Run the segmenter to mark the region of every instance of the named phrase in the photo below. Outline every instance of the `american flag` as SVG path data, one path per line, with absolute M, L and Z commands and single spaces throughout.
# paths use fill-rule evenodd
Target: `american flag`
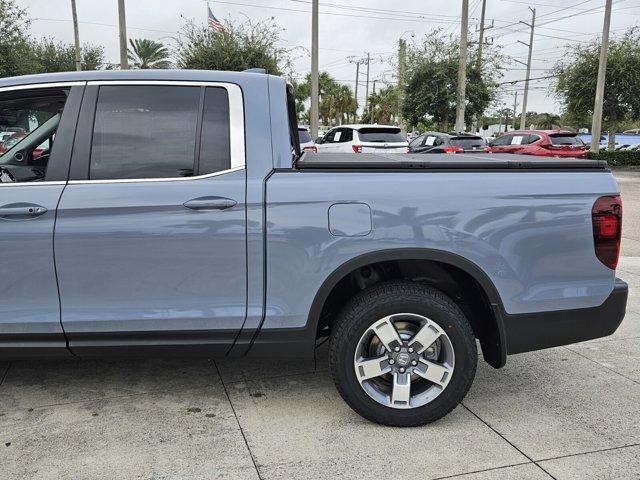
M 208 12 L 208 26 L 213 29 L 219 32 L 224 32 L 224 28 L 222 24 L 214 15 L 209 6 L 207 6 Z

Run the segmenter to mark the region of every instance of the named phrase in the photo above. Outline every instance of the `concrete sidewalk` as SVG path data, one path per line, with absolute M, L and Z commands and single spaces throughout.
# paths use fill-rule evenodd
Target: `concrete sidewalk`
M 623 193 L 625 216 L 623 254 L 618 274 L 631 285 L 627 318 L 613 336 L 579 344 L 509 357 L 506 368 L 495 370 L 481 362 L 472 388 L 462 405 L 438 423 L 415 429 L 398 429 L 373 425 L 352 412 L 337 394 L 327 371 L 325 358 L 307 362 L 258 361 L 222 362 L 191 360 L 20 362 L 0 365 L 0 479 L 158 479 L 171 478 L 226 479 L 407 478 L 434 479 L 454 476 L 461 479 L 640 479 L 640 172 L 619 172 L 618 176 Z

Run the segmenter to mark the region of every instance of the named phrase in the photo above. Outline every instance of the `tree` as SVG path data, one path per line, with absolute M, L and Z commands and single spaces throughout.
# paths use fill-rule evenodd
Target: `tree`
M 422 45 L 408 47 L 407 64 L 407 81 L 404 103 L 402 107 L 403 117 L 413 126 L 430 119 L 439 125 L 439 129 L 445 131 L 449 129 L 455 120 L 457 83 L 457 74 L 459 55 L 459 41 L 454 37 L 444 35 L 439 29 L 425 36 Z M 496 97 L 498 90 L 497 78 L 500 74 L 500 64 L 502 57 L 494 50 L 486 55 L 481 70 L 477 70 L 477 62 L 468 60 L 467 75 L 465 121 L 470 126 L 474 117 L 482 115 Z M 472 48 L 469 52 L 470 59 L 476 58 L 475 52 Z
M 369 95 L 367 108 L 363 113 L 362 120 L 365 124 L 371 122 L 371 111 L 373 108 L 373 122 L 379 124 L 391 124 L 397 122 L 396 114 L 398 102 L 397 87 L 393 86 L 385 86 L 377 92 Z
M 281 34 L 281 28 L 271 21 L 254 22 L 249 19 L 242 23 L 236 23 L 229 21 L 224 22 L 225 31 L 219 32 L 207 27 L 199 27 L 191 23 L 186 23 L 178 39 L 177 52 L 177 64 L 179 68 L 193 69 L 241 71 L 252 68 L 264 68 L 268 73 L 279 75 L 287 73 L 291 68 L 290 51 L 278 45 L 282 43 Z
M 322 124 L 327 126 L 332 125 L 343 124 L 350 118 L 355 118 L 357 104 L 350 86 L 340 84 L 327 72 L 319 72 L 319 116 Z M 299 112 L 299 118 L 304 119 L 308 114 L 304 109 L 304 103 L 310 96 L 310 74 L 307 75 L 304 83 L 294 85 L 296 93 L 297 109 Z
M 31 42 L 28 55 L 30 56 L 31 71 L 28 73 L 48 73 L 75 70 L 75 49 L 73 45 L 56 42 L 50 38 L 44 38 L 37 42 Z M 81 49 L 81 64 L 83 70 L 96 70 L 101 68 L 104 63 L 104 55 L 103 48 L 90 45 L 83 45 Z
M 169 60 L 170 55 L 169 50 L 165 47 L 163 43 L 154 40 L 146 39 L 129 39 L 130 45 L 128 49 L 128 59 L 132 62 L 135 68 L 144 69 L 162 69 L 171 68 L 171 63 Z
M 14 76 L 29 73 L 31 65 L 29 54 L 29 34 L 30 20 L 27 15 L 26 10 L 17 7 L 13 0 L 0 0 L 0 77 Z
M 636 26 L 624 33 L 620 39 L 610 39 L 603 102 L 603 124 L 609 132 L 609 150 L 615 147 L 615 133 L 621 121 L 640 120 L 640 51 L 640 31 Z M 553 68 L 557 79 L 555 86 L 556 95 L 563 101 L 566 112 L 570 118 L 581 118 L 592 116 L 595 96 L 600 48 L 600 39 L 585 45 L 581 44 L 568 46 L 564 56 Z
M 537 129 L 546 129 L 548 130 L 560 128 L 561 124 L 561 120 L 560 116 L 552 113 L 542 113 L 535 116 L 533 122 Z

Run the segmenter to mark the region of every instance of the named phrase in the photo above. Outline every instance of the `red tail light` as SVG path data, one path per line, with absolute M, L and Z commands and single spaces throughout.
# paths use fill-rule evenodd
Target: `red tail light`
M 317 153 L 317 148 L 314 144 L 314 146 L 307 146 L 302 149 L 306 152 Z
M 352 145 L 353 152 L 356 153 L 362 153 L 362 146 L 360 145 Z
M 465 150 L 461 147 L 455 146 L 449 146 L 444 148 L 444 153 L 451 154 L 459 153 L 463 153 L 464 151 Z
M 621 239 L 622 219 L 622 203 L 620 195 L 614 196 L 604 196 L 597 199 L 592 208 L 592 220 L 595 251 L 597 258 L 606 266 L 614 270 L 617 266 L 619 256 Z

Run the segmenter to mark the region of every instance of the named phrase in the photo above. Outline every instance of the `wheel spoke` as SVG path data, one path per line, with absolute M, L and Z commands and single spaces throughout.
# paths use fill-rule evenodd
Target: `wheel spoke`
M 414 372 L 423 378 L 438 385 L 443 388 L 447 384 L 451 377 L 453 370 L 450 366 L 436 363 L 425 359 L 421 359 L 418 365 L 414 368 Z
M 374 324 L 371 328 L 376 335 L 388 351 L 391 351 L 396 344 L 401 346 L 402 341 L 390 318 L 392 317 L 386 317 Z
M 357 371 L 359 380 L 362 381 L 383 375 L 389 372 L 391 369 L 386 356 L 382 356 L 377 358 L 356 362 L 356 371 Z
M 443 333 L 435 324 L 431 322 L 427 322 L 413 337 L 408 345 L 415 348 L 418 353 L 421 353 L 434 343 L 437 338 Z
M 396 406 L 410 406 L 410 390 L 411 384 L 410 375 L 406 373 L 394 373 L 393 378 L 393 386 L 391 398 L 392 404 Z

